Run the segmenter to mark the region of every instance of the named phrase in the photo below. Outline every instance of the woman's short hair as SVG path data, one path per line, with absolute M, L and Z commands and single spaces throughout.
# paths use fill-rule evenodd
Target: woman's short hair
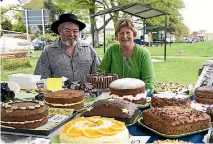
M 116 37 L 121 28 L 126 27 L 127 27 L 133 31 L 134 36 L 137 36 L 137 31 L 134 24 L 132 19 L 128 17 L 121 17 L 123 18 L 119 19 L 116 25 L 115 30 L 115 35 Z

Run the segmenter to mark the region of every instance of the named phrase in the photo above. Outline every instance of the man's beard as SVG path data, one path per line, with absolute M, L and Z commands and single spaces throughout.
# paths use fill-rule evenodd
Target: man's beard
M 76 45 L 77 41 L 74 39 L 69 39 L 68 37 L 68 40 L 64 41 L 62 37 L 61 40 L 62 42 L 65 46 L 70 47 L 74 47 Z

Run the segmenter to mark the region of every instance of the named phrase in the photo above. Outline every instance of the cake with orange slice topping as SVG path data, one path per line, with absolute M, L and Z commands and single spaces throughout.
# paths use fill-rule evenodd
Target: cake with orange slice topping
M 82 113 L 82 116 L 88 117 L 93 116 L 100 116 L 104 117 L 115 118 L 115 119 L 126 123 L 127 124 L 132 124 L 135 120 L 138 117 L 139 113 L 138 105 L 134 104 L 135 103 L 130 102 L 120 99 L 114 98 L 116 99 L 110 98 L 108 99 L 101 99 L 95 102 Z
M 128 130 L 125 125 L 125 123 L 116 120 L 112 118 L 106 118 L 98 116 L 93 116 L 95 117 L 80 117 L 71 121 L 64 125 L 61 131 L 59 136 L 60 138 L 60 143 L 67 143 L 88 144 L 96 144 L 94 143 L 101 144 L 107 144 L 105 143 L 114 144 L 125 144 L 129 143 L 129 134 Z

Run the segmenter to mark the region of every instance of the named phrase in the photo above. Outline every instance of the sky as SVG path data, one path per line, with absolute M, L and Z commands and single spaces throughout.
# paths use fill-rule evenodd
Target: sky
M 184 24 L 189 28 L 192 33 L 192 31 L 196 31 L 205 30 L 206 32 L 210 32 L 213 33 L 213 0 L 183 0 L 184 4 L 185 4 L 185 8 L 181 10 L 180 11 L 184 19 Z M 17 0 L 3 0 L 3 2 L 0 2 L 0 4 L 4 6 L 10 4 L 16 4 L 18 3 Z
M 185 5 L 185 8 L 181 11 L 180 11 L 184 19 L 184 23 L 190 30 L 191 31 L 195 31 L 206 30 L 206 32 L 210 32 L 213 33 L 213 0 L 183 0 Z

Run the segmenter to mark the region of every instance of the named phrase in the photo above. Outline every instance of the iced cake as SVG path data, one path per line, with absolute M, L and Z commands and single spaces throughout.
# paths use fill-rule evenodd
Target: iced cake
M 206 104 L 213 104 L 213 86 L 202 86 L 204 87 L 199 87 L 195 89 L 195 101 L 199 103 Z
M 88 118 L 82 117 L 78 118 L 71 121 L 64 125 L 59 135 L 61 144 L 62 143 L 66 143 L 87 144 L 96 144 L 94 143 L 101 144 L 107 144 L 105 143 L 112 144 L 129 144 L 129 134 L 128 130 L 125 125 L 125 123 L 115 120 L 111 118 L 105 118 L 97 116 L 93 117 L 86 117 Z
M 139 113 L 139 112 L 138 108 L 136 104 L 119 99 L 115 99 L 111 98 L 109 99 L 102 99 L 95 102 L 88 108 L 87 109 L 82 115 L 83 116 L 89 117 L 92 116 L 100 116 L 104 117 L 115 118 L 115 119 L 126 123 L 127 124 L 133 123 L 138 115 Z
M 110 89 L 110 96 L 114 98 L 124 99 L 125 100 L 138 104 L 145 104 L 146 102 L 146 94 L 147 96 L 145 89 L 145 83 L 142 81 L 138 79 L 130 78 L 121 78 L 123 79 L 119 79 L 112 82 L 109 87 Z
M 152 107 L 156 107 L 171 106 L 183 106 L 190 107 L 190 103 L 191 101 L 188 95 L 176 93 L 170 92 L 163 92 L 161 93 L 153 94 L 153 96 L 151 100 L 151 103 Z

